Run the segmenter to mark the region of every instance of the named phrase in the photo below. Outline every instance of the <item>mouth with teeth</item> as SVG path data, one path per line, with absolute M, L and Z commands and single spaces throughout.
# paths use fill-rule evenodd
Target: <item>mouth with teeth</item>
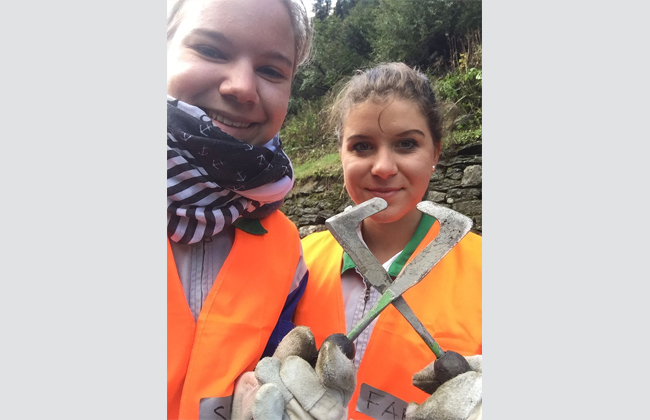
M 237 128 L 246 128 L 250 127 L 253 123 L 250 123 L 233 121 L 214 111 L 210 110 L 204 110 L 209 117 L 214 121 L 217 121 L 227 126 Z

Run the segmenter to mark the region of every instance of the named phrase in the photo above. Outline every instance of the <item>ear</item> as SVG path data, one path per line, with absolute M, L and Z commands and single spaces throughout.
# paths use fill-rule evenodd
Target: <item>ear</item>
M 434 150 L 434 165 L 437 165 L 441 152 L 442 146 L 442 142 L 440 141 L 435 145 Z
M 435 144 L 434 147 L 434 152 L 433 160 L 432 173 L 435 169 L 435 167 L 437 164 L 438 163 L 441 152 L 441 142 L 438 142 L 438 144 Z

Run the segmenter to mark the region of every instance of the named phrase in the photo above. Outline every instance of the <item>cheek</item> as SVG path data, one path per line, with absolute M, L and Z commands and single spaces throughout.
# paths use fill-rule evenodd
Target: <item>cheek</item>
M 175 97 L 174 93 L 178 91 L 179 87 L 179 83 L 181 79 L 182 69 L 179 58 L 178 53 L 178 49 L 173 40 L 171 45 L 167 48 L 167 93 Z
M 167 94 L 170 95 L 175 98 L 180 99 L 180 94 L 178 93 L 182 92 L 181 86 L 182 86 L 178 79 L 173 76 L 175 75 L 170 75 L 172 76 L 168 76 L 167 83 Z
M 270 104 L 272 108 L 273 119 L 280 122 L 284 121 L 287 113 L 290 96 L 290 85 L 289 88 L 280 90 L 281 91 L 270 92 L 270 96 L 272 100 Z
M 262 105 L 268 117 L 268 130 L 271 136 L 278 132 L 282 126 L 287 114 L 290 95 L 290 86 L 285 89 L 266 89 L 263 94 L 262 101 Z
M 186 101 L 203 92 L 210 88 L 215 82 L 214 78 L 215 74 L 214 69 L 187 56 L 187 53 L 185 56 L 179 55 L 173 57 L 168 61 L 167 74 L 167 93 L 179 99 Z
M 168 66 L 167 85 L 167 93 L 175 98 L 183 100 L 193 92 L 197 88 L 193 87 L 197 84 L 197 78 L 192 78 L 189 69 L 183 69 L 176 66 L 169 68 Z
M 365 172 L 359 162 L 351 161 L 350 159 L 342 158 L 342 165 L 344 174 L 344 178 L 348 191 L 350 191 L 352 196 L 353 192 L 358 186 L 362 179 L 364 172 Z
M 273 119 L 278 122 L 279 122 L 280 126 L 285 119 L 287 114 L 289 98 L 287 96 L 286 100 L 282 100 L 284 101 L 278 103 L 273 112 L 274 117 Z M 276 131 L 277 131 L 281 128 L 279 127 L 278 126 Z
M 412 182 L 419 192 L 420 189 L 423 195 L 426 191 L 429 184 L 432 172 L 430 164 L 423 167 L 418 171 L 411 174 L 411 178 Z
M 421 190 L 425 191 L 428 186 L 432 173 L 432 166 L 434 162 L 432 155 L 428 154 L 421 154 L 423 155 L 410 156 L 399 166 L 402 173 L 408 180 L 412 187 L 418 191 Z
M 346 175 L 344 178 L 344 183 L 345 189 L 350 197 L 354 203 L 359 204 L 365 200 L 362 192 L 358 186 L 355 179 L 350 177 Z

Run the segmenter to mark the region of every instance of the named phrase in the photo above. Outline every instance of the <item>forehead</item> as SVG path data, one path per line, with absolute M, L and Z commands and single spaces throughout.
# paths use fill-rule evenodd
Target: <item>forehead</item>
M 375 133 L 394 134 L 409 130 L 417 129 L 425 133 L 430 135 L 427 121 L 420 108 L 415 102 L 403 99 L 393 99 L 389 100 L 367 100 L 363 102 L 352 105 L 343 121 L 342 127 L 345 136 L 360 135 L 360 134 L 369 135 Z
M 175 37 L 183 38 L 197 29 L 201 29 L 219 32 L 240 48 L 260 50 L 266 52 L 270 50 L 281 52 L 295 61 L 295 40 L 288 9 L 281 0 L 188 0 L 183 7 L 181 19 Z

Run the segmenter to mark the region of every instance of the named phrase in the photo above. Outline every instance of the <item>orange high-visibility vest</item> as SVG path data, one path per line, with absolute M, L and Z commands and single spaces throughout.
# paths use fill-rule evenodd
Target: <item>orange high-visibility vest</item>
M 441 260 L 421 282 L 404 293 L 403 297 L 443 350 L 452 350 L 464 355 L 482 354 L 482 238 L 470 232 Z M 356 389 L 348 406 L 349 419 L 372 419 L 356 410 L 361 388 L 363 384 L 388 393 L 406 402 L 423 402 L 429 395 L 412 385 L 412 375 L 435 360 L 435 356 L 415 331 L 396 309 L 391 305 L 379 315 L 358 370 Z M 294 319 L 296 325 L 307 325 L 312 329 L 318 346 L 332 333 L 347 333 L 341 283 L 341 271 L 343 250 L 328 231 L 310 235 L 302 240 L 304 256 L 310 275 L 306 290 L 297 307 Z M 409 260 L 419 253 L 439 232 L 439 222 L 435 222 Z M 380 404 L 391 399 L 372 395 L 369 402 L 359 401 L 365 405 L 376 404 L 381 409 Z M 387 405 L 385 418 L 391 418 L 393 408 Z M 396 418 L 401 419 L 403 412 L 398 412 Z
M 167 334 L 168 370 L 167 398 L 168 402 L 168 419 L 198 419 L 201 398 L 228 397 L 232 395 L 235 381 L 242 373 L 253 370 L 260 358 L 280 315 L 288 295 L 300 257 L 299 235 L 294 224 L 280 212 L 276 211 L 261 221 L 268 233 L 256 236 L 236 228 L 233 246 L 205 300 L 196 323 L 186 300 L 169 243 L 167 256 L 168 298 Z

